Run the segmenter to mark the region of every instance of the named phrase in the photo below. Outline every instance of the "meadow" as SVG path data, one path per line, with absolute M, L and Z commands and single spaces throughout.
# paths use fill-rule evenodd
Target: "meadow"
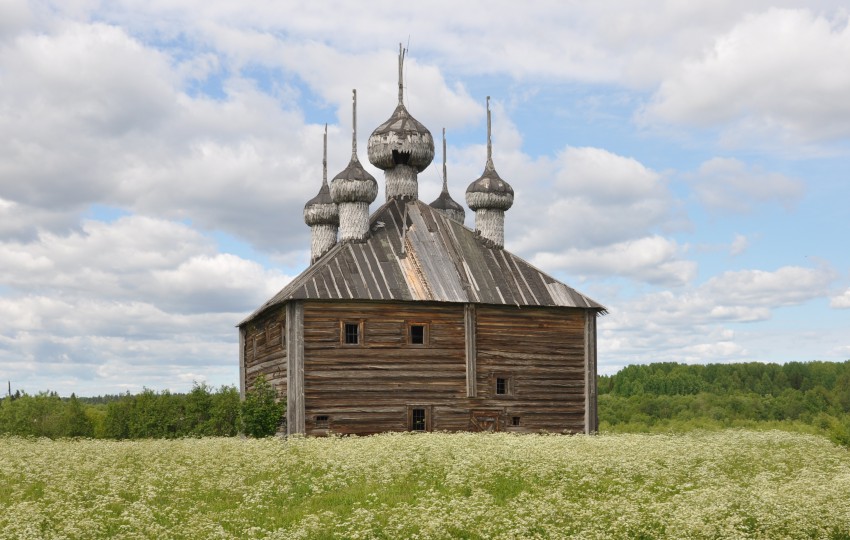
M 812 538 L 850 539 L 850 451 L 821 436 L 779 431 L 722 430 L 669 434 L 604 434 L 597 436 L 478 434 L 388 434 L 370 437 L 265 439 L 223 438 L 118 441 L 0 437 L 0 538 L 125 539 L 292 538 Z

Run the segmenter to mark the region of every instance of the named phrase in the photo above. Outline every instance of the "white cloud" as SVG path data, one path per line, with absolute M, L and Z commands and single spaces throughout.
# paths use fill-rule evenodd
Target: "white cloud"
M 775 308 L 799 304 L 814 298 L 827 296 L 830 283 L 836 278 L 835 272 L 827 268 L 816 269 L 790 266 L 786 266 L 772 272 L 759 270 L 728 271 L 709 279 L 701 288 L 706 298 L 714 298 L 720 304 Z
M 835 140 L 850 134 L 850 104 L 846 98 L 850 90 L 850 72 L 845 68 L 850 62 L 850 29 L 847 11 L 839 10 L 830 15 L 818 15 L 803 9 L 770 9 L 747 15 L 732 29 L 716 39 L 714 46 L 699 58 L 684 62 L 679 70 L 664 80 L 645 112 L 649 119 L 702 126 L 732 126 L 724 129 L 726 139 L 739 144 L 763 138 L 788 144 Z
M 614 275 L 625 276 L 643 282 L 670 286 L 683 285 L 693 280 L 696 275 L 697 266 L 694 262 L 679 259 L 685 250 L 674 241 L 658 236 L 653 236 L 609 245 L 602 247 L 583 250 L 569 248 L 557 253 L 540 252 L 532 258 L 532 262 L 542 268 L 553 270 L 561 270 L 586 278 L 595 278 Z
M 830 307 L 838 309 L 846 309 L 850 308 L 850 287 L 841 294 L 830 298 Z
M 265 270 L 258 263 L 227 254 L 215 253 L 215 244 L 184 224 L 137 216 L 128 216 L 111 223 L 84 221 L 81 231 L 63 235 L 45 232 L 32 242 L 0 242 L 0 276 L 2 282 L 19 290 L 37 294 L 50 290 L 65 295 L 79 294 L 112 301 L 131 301 L 139 298 L 177 312 L 236 312 L 252 309 L 285 284 L 286 278 L 277 272 Z
M 236 330 L 233 325 L 286 284 L 289 278 L 276 271 L 263 268 L 259 263 L 216 251 L 215 244 L 184 224 L 130 215 L 112 223 L 85 221 L 78 232 L 61 235 L 44 231 L 32 242 L 0 241 L 0 280 L 10 291 L 0 296 L 0 360 L 4 377 L 14 381 L 26 379 L 38 389 L 56 388 L 57 381 L 79 392 L 95 394 L 124 387 L 139 390 L 141 384 L 184 389 L 192 382 L 180 378 L 188 372 L 216 383 L 234 382 Z
M 520 166 L 514 163 L 511 173 L 522 179 L 522 191 L 516 188 L 518 204 L 506 214 L 507 247 L 526 254 L 543 268 L 558 269 L 584 276 L 622 276 L 648 283 L 674 285 L 686 283 L 696 275 L 696 264 L 683 259 L 687 249 L 673 240 L 659 235 L 656 231 L 674 229 L 682 226 L 677 203 L 671 194 L 662 175 L 646 167 L 635 159 L 618 155 L 602 149 L 589 147 L 566 147 L 553 162 L 546 161 Z M 510 179 L 502 170 L 502 177 Z
M 702 163 L 696 173 L 691 178 L 696 195 L 702 203 L 711 210 L 738 213 L 749 213 L 756 204 L 780 203 L 788 211 L 802 198 L 804 191 L 804 183 L 778 173 L 767 172 L 756 166 L 749 166 L 738 159 L 717 157 Z
M 641 237 L 651 230 L 666 224 L 675 210 L 674 202 L 661 175 L 647 168 L 634 159 L 621 156 L 599 148 L 578 148 L 568 147 L 561 153 L 548 171 L 555 180 L 549 184 L 544 178 L 535 178 L 538 183 L 530 194 L 534 200 L 524 199 L 522 206 L 517 205 L 516 213 L 520 214 L 522 235 L 519 241 L 525 250 L 547 250 L 554 246 L 582 248 L 596 247 Z M 517 176 L 527 178 L 527 174 L 517 171 Z M 552 235 L 550 231 L 559 231 L 558 235 Z
M 739 234 L 735 234 L 734 238 L 730 246 L 729 251 L 730 256 L 737 256 L 743 254 L 749 247 L 749 239 L 744 235 Z
M 799 305 L 828 296 L 830 283 L 836 278 L 833 271 L 823 268 L 804 268 L 787 266 L 774 271 L 750 270 L 723 273 L 698 286 L 686 289 L 681 292 L 661 291 L 638 296 L 630 300 L 609 302 L 610 314 L 600 319 L 600 358 L 612 357 L 628 363 L 641 363 L 665 361 L 696 363 L 751 360 L 768 361 L 782 361 L 777 354 L 781 350 L 798 351 L 801 342 L 812 343 L 812 350 L 840 339 L 839 335 L 826 329 L 819 333 L 820 337 L 785 331 L 758 330 L 754 323 L 770 319 L 775 310 Z M 603 369 L 612 372 L 622 365 L 613 364 Z

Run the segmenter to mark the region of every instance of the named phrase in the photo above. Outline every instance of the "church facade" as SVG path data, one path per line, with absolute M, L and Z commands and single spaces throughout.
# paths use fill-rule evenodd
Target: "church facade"
M 304 219 L 311 229 L 311 266 L 239 324 L 240 390 L 244 393 L 263 374 L 287 403 L 285 425 L 287 435 L 368 434 L 390 431 L 491 431 L 591 433 L 597 430 L 596 395 L 596 319 L 606 308 L 504 249 L 504 213 L 513 206 L 514 190 L 496 171 L 491 154 L 489 97 L 488 110 L 487 158 L 483 174 L 467 187 L 465 200 L 475 214 L 475 230 L 464 226 L 465 209 L 450 197 L 446 178 L 444 137 L 443 191 L 430 205 L 419 200 L 417 175 L 434 160 L 434 142 L 430 132 L 410 115 L 403 103 L 402 50 L 399 56 L 399 103 L 390 118 L 373 132 L 368 141 L 369 162 L 384 171 L 386 202 L 370 215 L 369 206 L 377 197 L 378 183 L 360 164 L 357 153 L 355 92 L 351 162 L 328 183 L 326 171 L 318 194 L 305 205 Z

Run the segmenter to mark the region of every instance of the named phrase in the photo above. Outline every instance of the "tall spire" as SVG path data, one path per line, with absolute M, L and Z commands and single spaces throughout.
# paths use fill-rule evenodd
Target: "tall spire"
M 398 58 L 398 104 L 389 119 L 373 131 L 368 141 L 368 160 L 375 166 L 385 171 L 385 193 L 387 199 L 414 200 L 418 199 L 418 174 L 430 164 L 434 156 L 434 142 L 430 132 L 409 114 L 404 104 L 403 68 L 406 50 L 400 42 Z
M 465 210 L 461 205 L 452 199 L 448 191 L 447 181 L 446 152 L 446 144 L 445 127 L 442 131 L 443 138 L 442 142 L 443 154 L 443 186 L 440 196 L 429 205 L 445 215 L 450 219 L 458 223 L 463 224 L 465 219 Z
M 442 129 L 442 138 L 443 166 L 443 191 L 448 193 L 447 182 L 447 170 L 446 145 L 446 132 L 444 126 Z
M 318 194 L 304 205 L 304 221 L 311 228 L 311 264 L 315 262 L 336 244 L 339 224 L 339 209 L 332 199 L 327 181 L 327 124 L 325 124 L 323 139 L 323 171 L 322 184 Z
M 357 110 L 356 112 L 357 100 L 356 89 L 352 89 L 353 97 L 353 101 L 352 112 L 353 116 L 352 129 L 352 158 L 356 160 L 357 154 L 357 143 L 356 139 L 357 127 Z
M 486 96 L 486 101 L 487 123 L 487 157 L 486 168 L 493 170 L 495 169 L 492 159 L 492 140 L 491 119 L 490 100 L 490 96 Z
M 398 75 L 398 101 L 401 106 L 403 103 L 403 64 L 406 50 L 402 47 L 402 43 L 399 43 Z
M 352 150 L 351 159 L 347 167 L 333 178 L 330 185 L 330 193 L 334 203 L 339 204 L 340 236 L 341 241 L 363 242 L 367 237 L 369 232 L 368 222 L 369 218 L 369 204 L 375 200 L 378 190 L 377 181 L 363 167 L 359 161 L 357 154 L 356 133 L 357 128 L 356 119 L 356 90 L 353 90 Z
M 323 185 L 327 185 L 327 124 L 326 122 L 324 127 L 323 142 Z

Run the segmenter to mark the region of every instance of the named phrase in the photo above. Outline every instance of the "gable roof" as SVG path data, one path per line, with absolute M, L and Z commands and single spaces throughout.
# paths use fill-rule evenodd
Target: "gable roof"
M 345 242 L 337 244 L 242 322 L 240 326 L 250 321 L 271 307 L 293 300 L 311 299 L 328 300 L 423 301 L 493 304 L 524 306 L 549 306 L 574 307 L 605 312 L 605 307 L 539 270 L 521 258 L 503 249 L 487 247 L 472 231 L 419 200 L 405 201 L 390 199 L 370 217 L 370 236 L 362 243 Z

